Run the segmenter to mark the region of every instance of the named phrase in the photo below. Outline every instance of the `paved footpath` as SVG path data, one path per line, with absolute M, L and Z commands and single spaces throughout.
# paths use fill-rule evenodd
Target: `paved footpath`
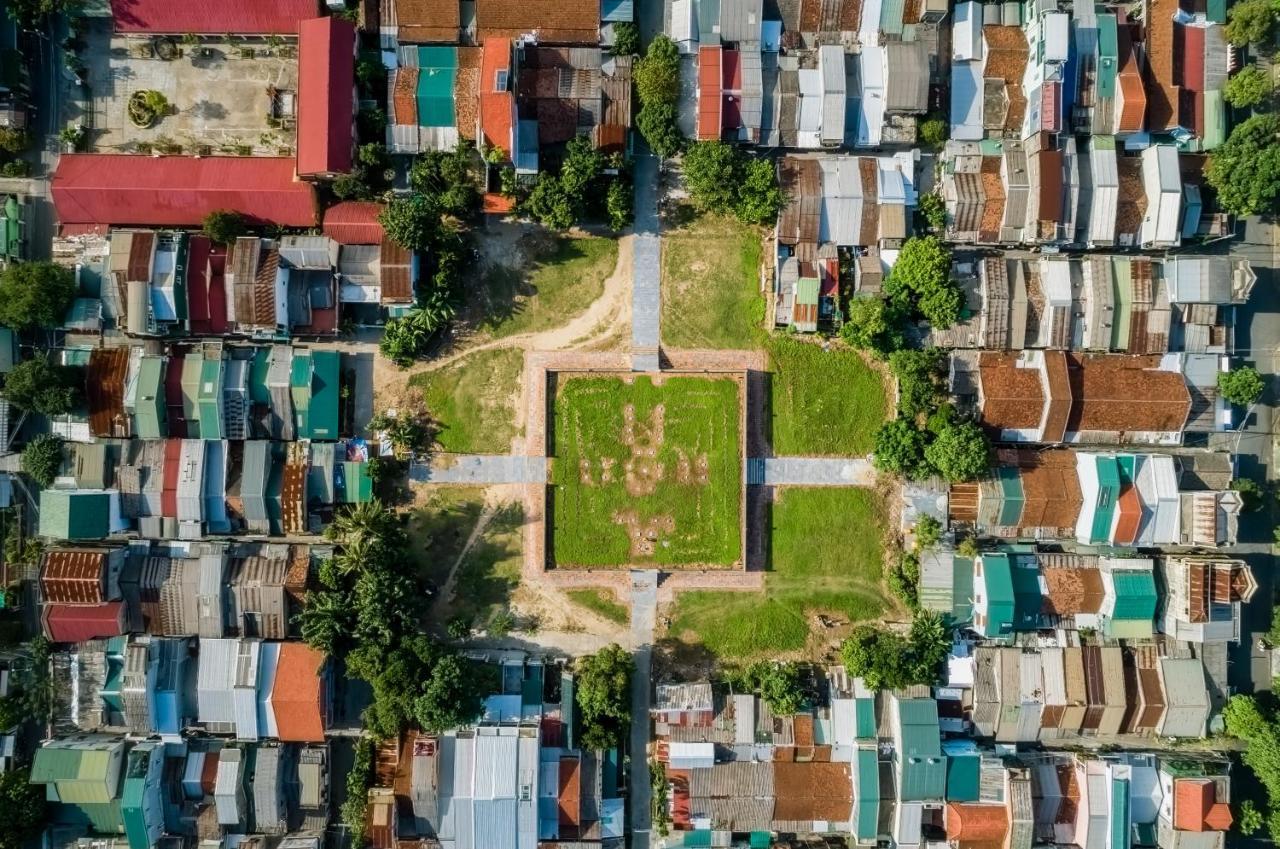
M 773 486 L 793 485 L 800 486 L 853 486 L 872 487 L 875 482 L 875 472 L 869 458 L 820 458 L 798 457 L 776 457 L 747 461 L 752 464 L 763 464 L 763 480 L 748 479 L 752 482 Z
M 633 369 L 643 371 L 658 371 L 658 350 L 660 342 L 660 244 L 657 206 L 658 158 L 651 154 L 643 154 L 636 157 L 635 174 L 635 240 L 633 260 L 632 327 Z
M 650 845 L 651 813 L 651 792 L 647 753 L 650 736 L 650 706 L 652 663 L 652 649 L 656 620 L 658 571 L 632 571 L 631 576 L 631 634 L 635 668 L 632 686 L 629 793 L 631 849 L 647 849 Z
M 454 455 L 446 454 L 435 456 L 429 464 L 415 463 L 410 468 L 410 480 L 416 483 L 474 485 L 499 484 L 545 484 L 547 480 L 547 458 L 512 455 Z

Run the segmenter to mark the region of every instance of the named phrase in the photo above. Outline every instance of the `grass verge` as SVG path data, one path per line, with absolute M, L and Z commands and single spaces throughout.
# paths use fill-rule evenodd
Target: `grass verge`
M 854 622 L 878 619 L 896 606 L 882 591 L 884 511 L 874 491 L 859 488 L 830 487 L 781 489 L 772 511 L 770 539 L 771 571 L 766 575 L 764 595 L 747 592 L 702 591 L 679 594 L 673 613 L 670 634 L 681 639 L 700 642 L 722 659 L 742 659 L 802 651 L 808 641 L 814 616 L 822 612 Z
M 586 310 L 589 305 L 603 294 L 605 281 L 617 265 L 618 244 L 616 239 L 592 236 L 580 237 L 555 236 L 533 252 L 534 256 L 527 268 L 493 267 L 485 276 L 483 287 L 488 307 L 480 326 L 496 337 L 541 331 L 563 325 Z
M 473 353 L 440 369 L 415 375 L 410 383 L 422 391 L 426 407 L 439 429 L 435 439 L 442 451 L 455 453 L 508 453 L 517 431 L 515 424 L 515 406 L 524 356 L 518 349 L 492 349 Z
M 888 403 L 882 376 L 867 364 L 860 352 L 842 348 L 823 350 L 819 345 L 784 336 L 773 336 L 768 343 L 771 367 L 771 440 L 775 455 L 826 456 L 862 456 L 871 452 L 876 431 L 888 416 Z
M 588 588 L 569 590 L 565 593 L 571 601 L 601 616 L 611 622 L 621 625 L 626 625 L 629 621 L 629 611 L 627 607 L 617 601 L 614 594 L 604 590 Z
M 554 414 L 551 506 L 556 564 L 561 567 L 641 564 L 729 566 L 741 558 L 740 519 L 742 488 L 738 382 L 727 378 L 669 377 L 657 384 L 647 375 L 628 382 L 616 377 L 581 377 L 566 379 L 557 392 Z
M 662 291 L 661 335 L 664 344 L 676 348 L 750 349 L 759 347 L 764 335 L 761 324 L 765 312 L 759 286 L 761 243 L 759 232 L 730 218 L 703 214 L 677 230 L 663 233 L 661 267 Z

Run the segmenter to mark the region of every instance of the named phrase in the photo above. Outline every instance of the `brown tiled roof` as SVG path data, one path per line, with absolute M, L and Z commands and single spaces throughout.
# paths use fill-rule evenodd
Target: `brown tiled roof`
M 860 225 L 860 244 L 871 245 L 876 243 L 880 217 L 880 209 L 878 203 L 878 166 L 872 157 L 861 157 L 859 161 L 860 177 L 863 191 L 862 218 Z
M 1019 129 L 1022 125 L 1027 103 L 1021 84 L 1029 56 L 1029 48 L 1024 31 L 1018 26 L 985 25 L 982 30 L 987 46 L 987 56 L 983 73 L 984 79 L 998 79 L 1003 81 L 1009 106 L 1003 128 L 1010 130 Z
M 1002 804 L 972 804 L 951 802 L 947 804 L 946 817 L 946 834 L 948 841 L 956 841 L 961 849 L 978 849 L 982 847 L 1001 846 L 1008 831 L 1008 819 L 1006 806 Z
M 1076 471 L 1075 453 L 1066 449 L 1035 451 L 1020 450 L 999 452 L 1000 462 L 1006 463 L 1010 455 L 1020 470 L 1020 481 L 1023 489 L 1024 503 L 1020 524 L 1023 528 L 1053 528 L 1064 529 L 1074 527 L 1083 500 Z
M 1006 197 L 1002 178 L 1000 174 L 1001 158 L 997 156 L 983 158 L 980 174 L 983 195 L 985 199 L 979 229 L 979 240 L 985 242 L 994 242 L 998 241 L 1005 208 Z
M 418 124 L 416 91 L 419 77 L 419 67 L 402 67 L 395 71 L 392 94 L 392 107 L 396 125 L 414 125 Z
M 277 249 L 271 247 L 263 255 L 258 267 L 253 289 L 253 317 L 251 323 L 257 326 L 271 328 L 277 326 L 281 317 L 276 316 L 276 303 L 275 280 L 279 265 L 279 254 Z M 238 320 L 244 321 L 237 315 Z
M 793 821 L 825 820 L 837 822 L 847 821 L 852 809 L 853 799 L 850 769 L 847 763 L 782 763 L 774 763 L 774 782 L 776 798 L 774 809 L 774 820 Z
M 46 553 L 40 579 L 41 594 L 45 603 L 72 604 L 98 604 L 105 601 L 102 591 L 102 578 L 108 555 L 103 549 L 55 549 Z
M 1121 156 L 1117 160 L 1118 182 L 1118 199 L 1116 225 L 1116 235 L 1127 234 L 1136 235 L 1140 230 L 1147 206 L 1147 202 L 1143 180 L 1141 162 L 1138 158 Z
M 1039 158 L 1039 221 L 1061 222 L 1063 211 L 1063 156 L 1060 150 L 1050 148 L 1041 150 L 1033 155 Z
M 384 238 L 381 245 L 380 266 L 381 299 L 383 304 L 413 302 L 414 296 L 413 283 L 411 273 L 411 253 L 388 238 Z
M 475 0 L 477 30 L 479 42 L 491 37 L 516 38 L 528 33 L 536 33 L 540 43 L 597 44 L 599 40 L 600 8 L 598 0 Z
M 1068 425 L 1074 394 L 1070 381 L 1065 355 L 1060 351 L 1045 351 L 1045 368 L 1049 391 L 1049 398 L 1044 427 L 1044 440 L 1048 442 L 1057 442 L 1063 440 Z
M 127 376 L 129 353 L 127 348 L 96 349 L 91 352 L 86 377 L 86 391 L 88 402 L 90 431 L 94 437 L 115 438 L 127 438 L 130 434 L 129 420 L 124 410 L 124 384 Z
M 1123 102 L 1116 129 L 1120 132 L 1134 132 L 1141 131 L 1145 125 L 1147 99 L 1142 79 L 1140 64 L 1132 43 L 1132 27 L 1122 24 L 1117 30 L 1120 65 L 1118 76 L 1118 82 Z
M 399 40 L 405 42 L 456 42 L 459 37 L 461 12 L 459 0 L 385 0 L 394 4 L 399 26 Z
M 1041 423 L 1045 400 L 1040 374 L 1036 368 L 1017 368 L 1018 354 L 1008 353 L 985 352 L 980 355 L 979 367 L 982 396 L 982 420 L 990 427 L 997 430 L 1030 428 L 1037 427 Z
M 852 31 L 859 29 L 861 17 L 862 0 L 799 0 L 799 32 L 810 33 Z M 788 24 L 783 30 L 792 28 Z
M 457 52 L 458 69 L 455 78 L 454 92 L 455 102 L 455 123 L 460 137 L 469 140 L 475 140 L 479 109 L 479 90 L 483 49 L 479 47 L 458 47 Z
M 1185 425 L 1191 406 L 1190 395 L 1182 373 L 1157 370 L 1160 357 L 1116 355 L 1087 355 L 1067 354 L 1073 401 L 1068 427 L 1069 431 L 1180 432 Z
M 1098 613 L 1105 593 L 1100 571 L 1092 568 L 1082 568 L 1042 566 L 1041 573 L 1047 585 L 1043 606 L 1044 612 L 1051 615 L 1073 615 L 1085 613 Z
M 1176 124 L 1181 90 L 1174 82 L 1174 64 L 1182 58 L 1176 54 L 1174 14 L 1178 11 L 1178 0 L 1151 0 L 1148 6 L 1145 49 L 1146 65 L 1144 77 L 1147 91 L 1147 125 L 1149 130 L 1157 132 L 1172 128 Z
M 153 231 L 140 231 L 131 233 L 129 254 L 126 269 L 126 282 L 133 281 L 150 282 L 152 256 L 156 235 Z

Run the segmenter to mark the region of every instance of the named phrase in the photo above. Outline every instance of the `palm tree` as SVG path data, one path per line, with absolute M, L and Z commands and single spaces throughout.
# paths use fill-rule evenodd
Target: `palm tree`
M 358 504 L 344 512 L 337 514 L 327 530 L 327 535 L 340 542 L 349 545 L 359 538 L 364 537 L 377 538 L 393 532 L 397 525 L 395 514 L 376 498 L 366 502 Z
M 310 646 L 331 655 L 337 646 L 351 633 L 353 616 L 345 594 L 331 591 L 321 591 L 307 593 L 304 609 L 296 618 L 299 623 L 303 640 Z

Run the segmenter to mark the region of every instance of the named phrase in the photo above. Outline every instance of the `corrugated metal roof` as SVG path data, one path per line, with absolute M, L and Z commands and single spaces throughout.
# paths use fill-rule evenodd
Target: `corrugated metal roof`
M 355 111 L 353 78 L 355 59 L 355 25 L 337 16 L 325 16 L 302 22 L 299 32 L 297 166 L 298 174 L 332 174 L 350 171 L 353 161 L 354 136 L 352 119 Z

